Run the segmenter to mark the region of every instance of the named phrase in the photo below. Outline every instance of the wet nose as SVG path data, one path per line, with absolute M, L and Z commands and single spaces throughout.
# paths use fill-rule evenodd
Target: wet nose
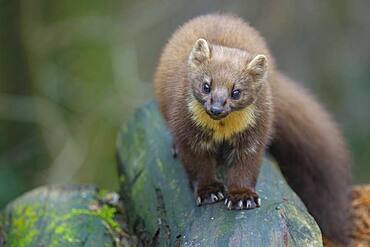
M 211 106 L 210 111 L 214 116 L 217 116 L 221 114 L 222 112 L 222 108 L 218 106 Z

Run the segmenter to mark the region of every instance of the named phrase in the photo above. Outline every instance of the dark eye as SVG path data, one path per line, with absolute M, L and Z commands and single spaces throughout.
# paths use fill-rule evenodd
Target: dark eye
M 241 92 L 240 90 L 233 90 L 231 94 L 231 98 L 235 100 L 238 100 L 240 98 Z
M 205 82 L 202 84 L 202 89 L 203 93 L 208 94 L 210 93 L 211 89 L 211 87 L 209 83 Z

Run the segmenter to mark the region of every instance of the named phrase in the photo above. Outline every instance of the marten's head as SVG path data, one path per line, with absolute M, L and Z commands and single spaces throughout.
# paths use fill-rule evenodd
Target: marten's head
M 214 120 L 220 120 L 226 117 L 233 112 L 240 111 L 250 106 L 255 102 L 260 90 L 265 82 L 267 74 L 267 58 L 263 55 L 253 55 L 245 51 L 238 49 L 209 44 L 205 39 L 198 39 L 195 44 L 189 56 L 188 63 L 188 75 L 192 85 L 192 98 L 202 105 L 206 113 Z
M 253 55 L 245 51 L 238 49 L 209 44 L 205 39 L 198 39 L 195 44 L 189 56 L 188 63 L 188 78 L 191 83 L 188 106 L 194 120 L 200 126 L 213 130 L 214 139 L 219 140 L 224 140 L 229 138 L 233 135 L 242 131 L 255 123 L 255 103 L 266 80 L 267 74 L 267 58 L 263 55 Z

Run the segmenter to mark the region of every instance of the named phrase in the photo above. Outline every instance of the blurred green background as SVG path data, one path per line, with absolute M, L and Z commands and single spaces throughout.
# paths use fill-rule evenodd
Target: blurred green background
M 158 57 L 166 41 L 174 30 L 185 21 L 194 16 L 217 11 L 235 13 L 246 19 L 262 33 L 276 58 L 278 66 L 284 73 L 304 84 L 313 91 L 340 123 L 354 156 L 353 170 L 356 183 L 370 182 L 370 109 L 370 2 L 362 0 L 304 1 L 284 0 L 280 1 L 254 0 L 225 1 L 217 0 L 192 1 L 184 0 L 105 1 L 99 0 L 0 0 L 0 206 L 27 190 L 44 183 L 95 183 L 104 188 L 117 190 L 118 184 L 115 165 L 115 139 L 120 125 L 130 117 L 134 109 L 153 97 L 151 81 Z

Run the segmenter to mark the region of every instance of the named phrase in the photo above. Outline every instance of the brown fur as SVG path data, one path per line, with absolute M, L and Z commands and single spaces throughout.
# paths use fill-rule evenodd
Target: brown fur
M 225 163 L 228 168 L 225 182 L 227 195 L 226 204 L 230 209 L 241 209 L 259 206 L 259 202 L 255 187 L 262 157 L 269 143 L 271 152 L 277 160 L 288 182 L 299 195 L 318 222 L 325 235 L 339 243 L 347 244 L 351 224 L 349 220 L 350 209 L 348 193 L 350 182 L 350 159 L 342 137 L 336 125 L 325 111 L 305 90 L 276 71 L 273 59 L 263 39 L 256 30 L 239 18 L 226 15 L 206 15 L 191 20 L 178 29 L 169 41 L 162 54 L 155 77 L 155 92 L 161 111 L 172 134 L 176 149 L 193 187 L 198 203 L 212 203 L 222 199 L 224 194 L 224 185 L 215 177 L 215 166 L 219 163 Z M 214 120 L 208 116 L 208 110 L 216 99 L 223 103 L 222 119 Z M 238 114 L 251 121 L 244 126 L 236 125 L 230 116 Z M 238 132 L 231 135 L 217 135 L 216 131 L 221 131 L 234 126 L 242 127 Z M 238 100 L 230 99 L 229 94 L 236 87 L 242 89 L 242 97 Z M 201 89 L 203 81 L 211 80 L 212 92 L 206 95 Z M 268 65 L 264 59 L 257 61 L 257 67 L 251 66 L 253 59 L 262 54 L 261 58 L 267 58 Z M 204 114 L 194 110 L 193 103 L 204 107 Z M 244 112 L 249 107 L 253 107 L 253 114 Z M 216 121 L 221 124 L 216 128 L 210 127 Z M 201 38 L 207 42 L 197 42 Z M 199 119 L 205 119 L 202 125 Z

